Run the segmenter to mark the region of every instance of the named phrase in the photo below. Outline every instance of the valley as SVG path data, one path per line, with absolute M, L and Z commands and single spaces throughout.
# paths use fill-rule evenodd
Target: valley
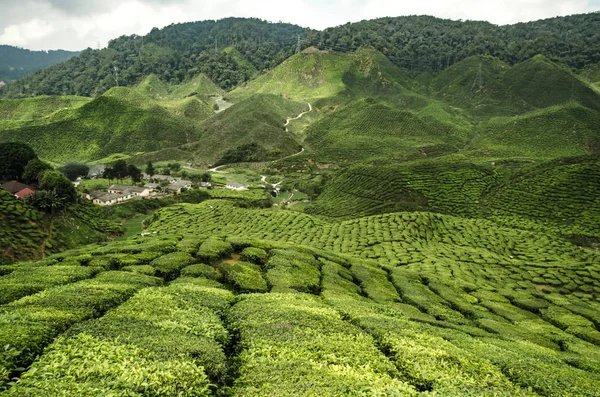
M 87 50 L 71 60 L 19 80 L 0 90 L 0 145 L 28 145 L 41 169 L 26 181 L 39 191 L 23 200 L 0 188 L 0 347 L 0 396 L 113 395 L 162 396 L 600 396 L 600 100 L 598 67 L 600 60 L 579 42 L 567 45 L 562 30 L 585 31 L 599 21 L 596 13 L 501 27 L 423 17 L 382 18 L 314 32 L 285 24 L 235 18 L 176 25 L 154 30 L 140 44 L 140 36 L 123 36 L 101 50 Z M 190 190 L 101 208 L 78 198 L 93 186 L 161 184 L 159 178 L 170 176 L 192 181 Z M 390 39 L 420 26 L 438 26 L 421 34 L 425 42 L 443 31 L 456 32 L 477 27 L 489 37 L 487 50 L 478 42 L 448 44 L 441 40 L 408 56 L 408 45 L 393 47 Z M 87 167 L 70 203 L 49 199 L 41 182 L 49 171 L 61 183 L 59 171 L 74 163 Z M 524 29 L 533 37 L 550 24 L 558 45 L 537 48 L 510 29 Z M 102 77 L 105 56 L 128 71 L 119 84 Z M 207 35 L 213 29 L 238 37 L 216 48 Z M 267 41 L 284 33 L 306 34 L 291 46 Z M 0 175 L 23 180 L 28 173 L 3 166 Z M 510 37 L 512 45 L 491 52 L 492 44 Z M 128 173 L 111 176 L 105 168 L 123 166 Z M 77 70 L 79 74 L 67 83 L 62 74 Z M 436 62 L 435 48 L 449 52 Z M 1 161 L 16 157 L 0 150 Z M 64 96 L 52 91 L 62 84 Z

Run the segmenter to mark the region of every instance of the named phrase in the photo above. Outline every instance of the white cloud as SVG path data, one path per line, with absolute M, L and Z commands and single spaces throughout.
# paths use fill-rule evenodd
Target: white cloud
M 505 24 L 570 14 L 594 11 L 600 9 L 600 0 L 497 0 L 493 2 L 484 2 L 473 0 L 428 0 L 414 1 L 392 0 L 159 0 L 3 0 L 0 9 L 0 43 L 16 45 L 34 49 L 80 49 L 97 46 L 98 41 L 103 47 L 112 39 L 124 34 L 145 34 L 155 27 L 160 28 L 173 23 L 222 18 L 231 16 L 259 18 L 275 22 L 280 21 L 294 23 L 302 26 L 321 29 L 346 23 L 386 16 L 415 15 L 427 14 L 443 18 L 470 20 L 485 20 L 498 24 Z

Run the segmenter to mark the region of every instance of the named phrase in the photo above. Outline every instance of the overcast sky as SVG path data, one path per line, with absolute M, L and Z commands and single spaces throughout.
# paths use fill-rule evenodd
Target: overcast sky
M 316 29 L 322 29 L 360 20 L 386 16 L 419 15 L 426 14 L 444 18 L 469 20 L 486 20 L 496 24 L 508 24 L 600 10 L 600 0 L 496 0 L 492 2 L 476 0 L 248 0 L 0 0 L 0 43 L 38 50 L 60 49 L 79 50 L 89 47 L 106 46 L 109 40 L 125 34 L 147 34 L 152 27 L 163 27 L 172 23 L 224 18 L 229 16 L 255 17 L 275 22 L 282 21 Z

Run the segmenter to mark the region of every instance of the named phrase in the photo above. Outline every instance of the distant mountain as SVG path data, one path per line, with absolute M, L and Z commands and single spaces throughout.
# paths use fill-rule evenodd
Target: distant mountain
M 41 69 L 67 60 L 75 56 L 79 55 L 79 52 L 66 51 L 62 50 L 40 51 L 34 51 L 6 45 L 0 45 L 0 81 L 6 82 L 19 79 Z
M 166 82 L 178 84 L 202 72 L 223 89 L 230 89 L 253 78 L 256 73 L 272 69 L 296 52 L 299 38 L 301 49 L 312 47 L 322 50 L 349 52 L 365 47 L 373 48 L 383 54 L 393 63 L 413 76 L 425 73 L 436 74 L 472 56 L 492 56 L 509 65 L 517 64 L 540 54 L 552 61 L 561 63 L 576 71 L 583 71 L 587 66 L 600 63 L 600 35 L 597 28 L 600 23 L 600 12 L 501 26 L 479 21 L 453 21 L 427 16 L 389 17 L 338 26 L 320 32 L 289 24 L 265 22 L 257 19 L 229 18 L 220 20 L 174 24 L 161 29 L 154 29 L 146 36 L 123 36 L 111 41 L 106 49 L 98 50 L 87 49 L 74 59 L 39 72 L 4 89 L 4 97 L 34 96 L 44 94 L 96 96 L 117 85 L 133 86 L 150 74 L 155 74 Z

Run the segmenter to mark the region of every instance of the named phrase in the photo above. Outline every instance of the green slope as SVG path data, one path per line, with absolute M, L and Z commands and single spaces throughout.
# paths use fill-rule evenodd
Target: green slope
M 390 96 L 405 92 L 407 84 L 399 69 L 380 53 L 374 50 L 362 49 L 353 53 L 340 53 L 308 49 L 301 53 L 293 56 L 271 71 L 264 74 L 234 90 L 228 96 L 232 98 L 244 98 L 256 93 L 265 93 L 284 96 L 291 99 L 305 101 L 316 101 L 331 98 L 344 101 L 351 97 L 370 95 Z
M 199 128 L 201 136 L 198 141 L 184 146 L 180 148 L 181 152 L 167 151 L 177 158 L 192 160 L 198 165 L 211 165 L 218 161 L 225 151 L 246 144 L 255 143 L 269 151 L 277 151 L 279 157 L 295 153 L 300 150 L 300 146 L 293 134 L 285 131 L 284 124 L 287 117 L 293 117 L 306 110 L 308 105 L 290 101 L 274 95 L 256 95 L 234 105 L 226 110 L 213 116 L 202 123 Z M 169 154 L 157 153 L 156 158 L 168 158 Z
M 478 116 L 501 115 L 513 115 L 531 109 L 530 105 L 511 94 L 504 81 L 504 74 L 510 69 L 508 65 L 496 58 L 488 56 L 473 56 L 455 64 L 445 70 L 433 79 L 430 86 L 435 93 L 438 99 L 459 107 L 466 109 L 473 114 Z
M 561 106 L 554 106 L 513 117 L 494 117 L 483 123 L 478 127 L 479 135 L 472 148 L 481 150 L 477 154 L 489 158 L 523 158 L 546 159 L 570 156 L 597 154 L 600 149 L 600 137 L 597 132 L 600 124 L 600 112 L 592 110 L 573 102 Z
M 32 98 L 8 100 L 0 100 L 0 123 L 5 123 L 11 121 L 27 121 L 47 117 L 56 112 L 75 109 L 84 105 L 90 101 L 90 98 L 70 96 L 39 96 Z
M 180 99 L 195 96 L 205 99 L 212 96 L 219 96 L 223 94 L 223 90 L 215 85 L 210 79 L 203 74 L 199 74 L 188 81 L 186 81 L 178 85 L 171 87 L 169 97 L 173 99 Z
M 318 161 L 342 164 L 348 163 L 401 161 L 429 156 L 437 156 L 459 150 L 469 136 L 470 125 L 458 116 L 453 117 L 442 108 L 424 109 L 422 115 L 368 98 L 350 103 L 329 114 L 306 129 L 307 136 L 306 141 L 307 146 Z M 440 122 L 440 119 L 445 119 L 446 123 Z
M 301 112 L 307 110 L 306 104 L 289 101 L 275 95 L 256 95 L 238 103 L 203 123 L 201 127 L 202 135 L 196 146 L 195 155 L 196 160 L 208 160 L 213 163 L 225 150 L 249 143 L 256 143 L 269 150 L 279 150 L 282 156 L 296 153 L 299 149 L 299 144 L 291 133 L 285 131 L 284 125 L 286 117 L 294 117 Z
M 316 201 L 306 208 L 304 212 L 330 219 L 352 219 L 361 216 L 403 211 L 429 211 L 467 217 L 490 218 L 507 225 L 526 228 L 530 227 L 551 230 L 557 235 L 577 235 L 600 238 L 600 204 L 598 200 L 600 164 L 597 157 L 563 158 L 546 162 L 516 161 L 499 161 L 492 164 L 476 165 L 461 156 L 451 157 L 382 167 L 364 166 L 354 166 L 340 172 L 332 178 Z
M 516 65 L 505 73 L 504 82 L 509 90 L 532 107 L 542 108 L 574 101 L 595 110 L 600 111 L 600 96 L 586 84 L 564 67 L 552 62 L 543 56 L 538 55 L 526 61 Z
M 42 157 L 58 161 L 80 160 L 85 161 L 100 159 L 115 153 L 133 154 L 139 152 L 151 151 L 166 147 L 179 145 L 195 140 L 197 135 L 192 122 L 182 117 L 177 116 L 155 102 L 131 89 L 122 87 L 117 87 L 110 90 L 105 94 L 76 109 L 62 111 L 44 118 L 9 126 L 0 132 L 0 141 L 18 141 L 28 143 Z

